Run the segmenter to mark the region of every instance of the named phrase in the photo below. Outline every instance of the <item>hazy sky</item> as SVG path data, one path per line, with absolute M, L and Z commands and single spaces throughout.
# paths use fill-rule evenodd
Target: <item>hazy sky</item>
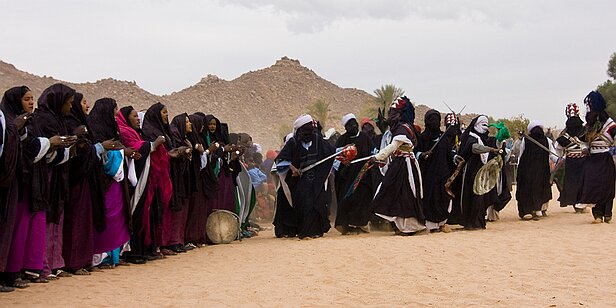
M 135 81 L 143 88 L 156 94 L 165 94 L 180 90 L 197 82 L 205 75 L 214 74 L 230 81 L 245 72 L 270 66 L 283 55 L 294 58 L 324 78 L 340 86 L 360 88 L 370 93 L 383 84 L 392 83 L 404 89 L 412 100 L 445 111 L 444 100 L 456 109 L 468 104 L 466 111 L 501 116 L 524 115 L 553 126 L 564 123 L 564 106 L 571 101 L 580 102 L 588 92 L 607 79 L 606 70 L 610 55 L 616 51 L 615 1 L 531 0 L 486 0 L 482 1 L 394 0 L 389 1 L 353 0 L 232 0 L 228 1 L 164 0 L 123 0 L 85 1 L 81 0 L 15 1 L 0 0 L 0 58 L 27 72 L 75 82 L 93 81 L 107 77 Z

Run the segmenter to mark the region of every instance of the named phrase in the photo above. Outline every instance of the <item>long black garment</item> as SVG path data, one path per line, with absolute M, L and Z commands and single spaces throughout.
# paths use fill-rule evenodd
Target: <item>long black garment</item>
M 531 130 L 531 134 L 523 139 L 524 145 L 524 150 L 520 158 L 517 175 L 517 186 L 516 197 L 518 205 L 519 216 L 522 217 L 527 214 L 531 214 L 542 209 L 542 205 L 547 202 L 552 198 L 550 181 L 549 153 L 525 138 L 532 138 L 549 149 L 547 137 L 545 136 L 541 127 L 536 127 Z
M 65 204 L 69 198 L 69 168 L 68 164 L 61 164 L 65 157 L 65 149 L 60 148 L 55 151 L 55 157 L 49 161 L 43 159 L 34 166 L 32 176 L 32 186 L 33 192 L 32 196 L 31 211 L 35 212 L 41 209 L 47 209 L 47 222 L 58 223 L 63 212 Z M 75 90 L 63 84 L 54 84 L 46 89 L 41 95 L 38 100 L 38 107 L 34 112 L 30 127 L 36 136 L 48 138 L 58 135 L 69 135 L 68 131 L 62 115 L 62 107 L 66 101 L 75 95 Z
M 461 174 L 460 203 L 454 205 L 459 207 L 460 215 L 460 219 L 459 223 L 467 229 L 485 229 L 486 225 L 486 211 L 489 206 L 495 204 L 497 200 L 496 188 L 489 192 L 483 195 L 476 195 L 473 191 L 473 184 L 478 171 L 484 164 L 481 159 L 481 155 L 472 153 L 472 145 L 478 143 L 478 139 L 470 134 L 471 131 L 480 138 L 485 146 L 489 146 L 493 147 L 496 145 L 489 141 L 488 134 L 480 134 L 476 132 L 474 128 L 477 118 L 475 118 L 468 127 L 464 134 L 462 135 L 459 155 L 464 158 L 466 162 Z
M 346 165 L 341 164 L 335 176 L 335 185 L 337 197 L 337 207 L 335 226 L 343 226 L 341 227 L 351 226 L 358 227 L 367 225 L 370 217 L 370 204 L 372 200 L 373 192 L 372 181 L 370 172 L 366 173 L 365 177 L 360 181 L 359 185 L 353 194 L 347 197 L 347 193 L 364 165 L 364 162 Z M 337 140 L 336 148 L 340 148 L 353 143 L 357 149 L 357 154 L 356 158 L 361 158 L 369 156 L 374 148 L 374 144 L 367 134 L 359 132 L 357 136 L 350 136 L 348 131 Z
M 442 222 L 448 219 L 449 215 L 449 207 L 451 199 L 445 190 L 445 184 L 453 170 L 453 153 L 450 148 L 450 144 L 448 136 L 440 132 L 432 133 L 426 129 L 419 137 L 419 143 L 415 150 L 417 152 L 426 152 L 432 149 L 431 153 L 427 158 L 420 157 L 419 162 L 423 183 L 423 207 L 426 220 L 436 223 Z M 432 148 L 436 143 L 436 147 Z
M 415 218 L 419 224 L 425 224 L 425 217 L 423 211 L 422 200 L 419 194 L 421 190 L 420 179 L 421 176 L 420 171 L 411 160 L 412 158 L 401 156 L 392 155 L 385 175 L 378 191 L 372 202 L 372 212 L 392 217 L 403 218 Z M 417 140 L 414 130 L 408 124 L 400 124 L 391 130 L 394 140 L 399 136 L 404 136 L 416 144 Z M 409 179 L 409 172 L 413 173 L 414 184 L 416 193 L 413 193 Z
M 330 173 L 333 163 L 333 158 L 305 172 L 300 177 L 292 177 L 290 171 L 285 180 L 291 191 L 292 197 L 293 209 L 296 213 L 298 218 L 298 235 L 300 238 L 320 236 L 329 231 L 330 227 L 330 222 L 328 216 L 327 201 L 328 197 L 325 190 L 325 183 Z M 321 137 L 314 133 L 311 139 L 312 143 L 307 150 L 297 138 L 293 138 L 287 142 L 277 157 L 277 161 L 289 161 L 299 169 L 303 168 L 328 156 L 334 153 L 335 149 L 326 141 Z
M 194 185 L 195 176 L 194 172 L 195 170 L 191 168 L 192 162 L 184 153 L 180 153 L 180 156 L 176 158 L 170 158 L 170 171 L 173 188 L 173 193 L 169 207 L 172 210 L 177 212 L 182 210 L 183 206 L 187 205 L 187 200 L 196 189 Z M 178 148 L 184 146 L 191 147 L 187 139 L 186 124 L 187 114 L 181 114 L 174 117 L 170 124 L 172 141 L 175 148 Z
M 21 108 L 21 98 L 29 90 L 25 87 L 15 87 L 5 92 L 0 105 L 0 117 L 3 117 L 4 127 L 0 120 L 0 145 L 3 146 L 3 151 L 0 157 L 0 273 L 2 273 L 5 269 L 12 241 L 15 221 L 16 217 L 16 207 L 18 202 L 19 180 L 16 181 L 18 172 L 18 164 L 21 152 L 20 136 L 13 122 L 16 114 L 10 110 L 12 106 Z M 23 113 L 21 109 L 19 113 Z
M 561 207 L 578 204 L 582 181 L 581 173 L 583 175 L 584 165 L 588 155 L 583 154 L 580 146 L 571 140 L 574 140 L 585 141 L 585 131 L 581 119 L 575 115 L 566 120 L 566 128 L 562 135 L 557 138 L 556 142 L 565 149 L 564 181 L 561 184 L 562 188 L 558 199 Z

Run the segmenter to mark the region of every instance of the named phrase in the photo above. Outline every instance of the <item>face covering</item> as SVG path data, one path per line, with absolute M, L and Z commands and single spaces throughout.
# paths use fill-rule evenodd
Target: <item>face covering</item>
M 474 128 L 475 131 L 480 134 L 484 134 L 488 132 L 488 118 L 485 116 L 480 116 L 476 122 Z

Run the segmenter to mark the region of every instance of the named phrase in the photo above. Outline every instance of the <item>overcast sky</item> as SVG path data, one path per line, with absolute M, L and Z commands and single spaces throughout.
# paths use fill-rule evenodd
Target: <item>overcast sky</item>
M 564 106 L 571 101 L 581 102 L 588 92 L 607 79 L 606 70 L 610 55 L 616 51 L 615 1 L 531 0 L 469 0 L 465 1 L 411 0 L 374 1 L 370 0 L 231 0 L 227 1 L 113 0 L 87 1 L 73 0 L 35 1 L 0 0 L 0 59 L 29 72 L 75 82 L 93 81 L 107 77 L 135 81 L 143 88 L 155 94 L 165 94 L 180 90 L 195 83 L 209 73 L 231 81 L 245 72 L 270 66 L 283 55 L 294 58 L 324 78 L 340 86 L 360 88 L 370 93 L 381 85 L 392 83 L 404 89 L 411 100 L 445 111 L 444 100 L 455 109 L 467 105 L 466 111 L 491 114 L 500 117 L 521 114 L 548 124 L 563 126 Z

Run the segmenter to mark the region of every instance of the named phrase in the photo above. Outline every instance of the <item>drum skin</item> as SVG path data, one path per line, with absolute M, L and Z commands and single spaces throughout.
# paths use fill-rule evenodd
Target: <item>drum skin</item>
M 213 244 L 229 244 L 239 237 L 239 220 L 236 214 L 225 210 L 217 210 L 210 214 L 206 223 L 206 228 L 207 236 Z

